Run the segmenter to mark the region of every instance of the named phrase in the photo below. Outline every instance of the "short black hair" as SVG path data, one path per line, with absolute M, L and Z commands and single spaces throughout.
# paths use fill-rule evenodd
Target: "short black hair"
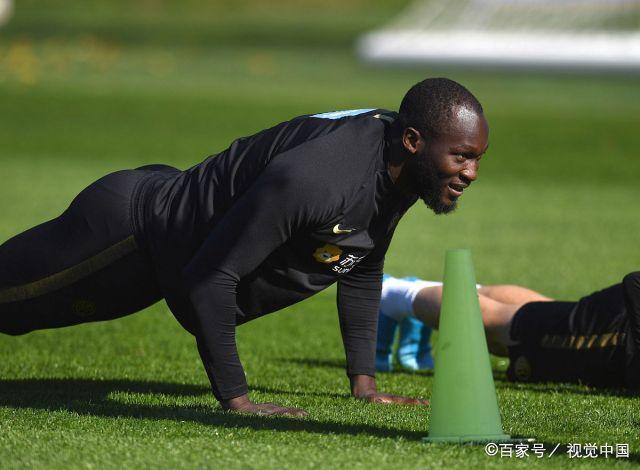
M 428 78 L 412 86 L 405 95 L 401 103 L 399 113 L 399 120 L 402 128 L 413 127 L 426 136 L 437 136 L 447 132 L 452 115 L 452 109 L 457 106 L 465 107 L 474 111 L 479 115 L 483 114 L 482 106 L 474 95 L 462 85 L 452 80 L 445 78 Z

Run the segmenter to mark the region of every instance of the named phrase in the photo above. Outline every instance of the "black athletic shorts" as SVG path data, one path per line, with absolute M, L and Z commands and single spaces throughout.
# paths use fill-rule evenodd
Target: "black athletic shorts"
M 0 333 L 19 335 L 38 329 L 60 327 L 93 321 L 107 320 L 130 314 L 153 304 L 162 298 L 150 261 L 142 246 L 139 211 L 140 197 L 144 183 L 156 172 L 174 168 L 154 165 L 134 170 L 123 170 L 104 176 L 83 190 L 72 202 L 67 210 L 58 217 L 15 236 L 0 246 Z
M 621 283 L 582 298 L 577 302 L 534 302 L 526 304 L 515 314 L 511 328 L 511 337 L 520 344 L 509 348 L 510 364 L 507 374 L 510 379 L 516 381 L 547 382 L 574 382 L 600 386 L 637 388 L 640 382 L 640 338 L 637 314 L 640 307 L 640 273 L 632 273 Z

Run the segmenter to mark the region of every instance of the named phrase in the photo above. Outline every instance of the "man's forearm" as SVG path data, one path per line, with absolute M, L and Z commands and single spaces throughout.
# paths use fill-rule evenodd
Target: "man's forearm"
M 227 359 L 226 364 L 220 360 L 226 356 L 217 351 L 213 354 L 207 345 L 212 343 L 211 339 L 203 336 L 196 336 L 199 353 L 206 372 L 211 384 L 213 393 L 218 401 L 228 400 L 248 394 L 248 388 L 242 367 L 235 350 L 233 356 L 227 355 L 226 357 L 233 360 Z M 223 366 L 219 366 L 220 362 L 222 362 Z M 230 364 L 235 367 L 229 367 Z

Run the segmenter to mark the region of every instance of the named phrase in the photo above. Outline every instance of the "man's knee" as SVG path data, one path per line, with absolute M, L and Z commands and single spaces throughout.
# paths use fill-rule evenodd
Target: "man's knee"
M 640 335 L 640 272 L 633 272 L 625 276 L 622 283 L 624 299 L 628 313 L 631 316 L 632 322 L 635 326 L 636 334 Z M 638 343 L 640 346 L 640 336 L 637 337 Z
M 12 336 L 18 336 L 26 334 L 32 331 L 34 330 L 32 329 L 23 327 L 13 326 L 14 325 L 7 326 L 0 324 L 0 333 Z
M 481 309 L 483 322 L 487 339 L 491 344 L 500 345 L 504 348 L 516 343 L 510 337 L 511 324 L 514 316 L 520 307 L 520 305 L 502 303 L 481 295 L 479 298 Z
M 15 336 L 23 335 L 36 329 L 27 324 L 28 322 L 18 320 L 19 316 L 14 315 L 9 309 L 3 309 L 1 304 L 0 307 L 0 334 Z

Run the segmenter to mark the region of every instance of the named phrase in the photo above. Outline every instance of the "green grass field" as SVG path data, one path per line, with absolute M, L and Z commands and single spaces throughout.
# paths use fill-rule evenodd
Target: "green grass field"
M 108 171 L 158 162 L 185 168 L 224 148 L 232 140 L 298 114 L 356 107 L 396 108 L 406 88 L 426 76 L 447 75 L 467 85 L 482 101 L 491 125 L 491 145 L 478 180 L 455 214 L 439 218 L 417 205 L 401 223 L 387 259 L 387 272 L 439 279 L 446 247 L 468 247 L 473 251 L 478 281 L 485 283 L 519 283 L 567 300 L 619 281 L 625 273 L 639 268 L 640 258 L 637 178 L 640 171 L 640 79 L 620 76 L 504 74 L 423 69 L 375 69 L 359 64 L 351 50 L 355 36 L 385 21 L 406 2 L 311 1 L 303 7 L 294 2 L 218 2 L 202 6 L 198 2 L 52 1 L 19 1 L 13 21 L 0 32 L 0 240 L 60 213 L 79 190 Z M 481 447 L 422 444 L 430 417 L 426 408 L 363 404 L 349 397 L 332 289 L 300 304 L 240 328 L 238 340 L 253 398 L 306 408 L 310 417 L 302 419 L 239 416 L 222 412 L 211 394 L 192 339 L 175 321 L 163 303 L 120 321 L 0 338 L 0 468 L 72 468 L 163 467 L 286 468 L 309 467 L 380 468 L 525 466 L 637 465 L 640 460 L 640 402 L 637 396 L 570 385 L 518 385 L 505 381 L 504 364 L 495 366 L 496 385 L 505 429 L 509 434 L 532 436 L 545 443 L 629 443 L 630 460 L 572 460 L 560 452 L 548 460 L 487 457 Z M 379 388 L 389 392 L 430 397 L 431 375 L 400 373 L 378 375 Z

